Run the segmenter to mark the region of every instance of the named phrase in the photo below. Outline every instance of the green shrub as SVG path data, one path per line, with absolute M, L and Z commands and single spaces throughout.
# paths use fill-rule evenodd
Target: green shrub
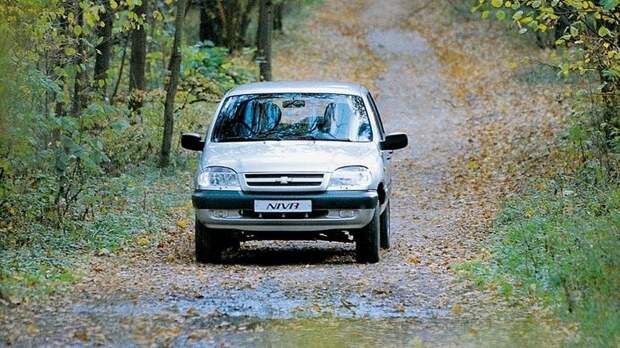
M 130 112 L 122 91 L 113 102 L 92 95 L 79 115 L 55 115 L 52 96 L 66 99 L 71 92 L 59 79 L 52 80 L 30 60 L 16 61 L 8 53 L 15 48 L 15 41 L 0 35 L 0 74 L 0 174 L 0 299 L 5 297 L 18 298 L 49 293 L 79 278 L 78 271 L 81 258 L 103 248 L 111 252 L 141 234 L 157 234 L 170 220 L 169 209 L 188 203 L 189 175 L 194 171 L 196 155 L 181 152 L 179 144 L 180 133 L 186 131 L 205 132 L 220 97 L 233 86 L 253 80 L 254 68 L 248 52 L 243 57 L 229 57 L 225 49 L 205 46 L 195 46 L 185 49 L 184 69 L 176 106 L 171 168 L 163 172 L 154 165 L 161 143 L 163 120 L 163 80 L 153 79 L 152 89 L 145 94 L 143 106 L 139 112 Z M 0 22 L 0 34 L 15 36 L 13 30 Z M 127 90 L 127 86 L 122 84 L 119 91 Z
M 87 185 L 91 191 L 81 197 L 75 204 L 82 208 L 89 207 L 88 212 L 79 219 L 67 219 L 61 227 L 50 225 L 36 217 L 38 209 L 45 209 L 45 203 L 36 204 L 46 193 L 32 190 L 22 201 L 23 215 L 19 219 L 15 215 L 10 220 L 11 226 L 5 226 L 0 234 L 0 292 L 4 297 L 17 298 L 35 296 L 55 291 L 64 284 L 79 279 L 76 264 L 83 255 L 102 250 L 111 252 L 129 243 L 138 235 L 157 236 L 164 226 L 172 224 L 171 209 L 188 203 L 188 194 L 187 189 L 192 168 L 188 168 L 181 171 L 163 173 L 153 164 L 141 165 L 115 177 L 97 177 L 89 179 Z
M 213 89 L 207 91 L 219 96 L 223 95 L 226 91 L 240 84 L 251 82 L 256 80 L 256 76 L 255 72 L 243 67 L 235 65 L 233 59 L 229 56 L 226 48 L 214 46 L 209 42 L 186 47 L 183 49 L 183 65 L 182 70 L 184 79 L 199 77 L 202 83 L 209 83 L 206 87 L 212 87 Z M 254 51 L 253 49 L 244 49 L 242 53 L 246 58 L 252 55 Z
M 476 262 L 465 266 L 479 285 L 493 283 L 498 286 L 499 291 L 510 298 L 533 297 L 556 309 L 568 319 L 578 321 L 583 335 L 583 341 L 600 345 L 613 345 L 620 337 L 620 187 L 613 185 L 606 187 L 594 186 L 583 180 L 574 180 L 561 185 L 556 181 L 550 181 L 508 203 L 497 218 L 494 228 L 491 258 L 488 263 Z

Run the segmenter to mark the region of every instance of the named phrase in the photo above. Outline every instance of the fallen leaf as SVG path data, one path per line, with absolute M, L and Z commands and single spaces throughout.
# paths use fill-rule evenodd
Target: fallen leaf
M 136 243 L 141 246 L 147 246 L 149 243 L 150 242 L 148 237 L 146 236 L 140 236 L 135 239 Z
M 78 330 L 80 331 L 76 331 L 73 336 L 78 339 L 84 342 L 88 341 L 89 340 L 87 332 L 84 330 Z
M 416 265 L 421 263 L 421 261 L 420 257 L 416 256 L 415 256 L 408 258 L 408 262 L 411 264 L 416 264 Z
M 110 256 L 111 253 L 110 252 L 107 248 L 101 248 L 103 249 L 99 249 L 95 254 L 97 256 Z
M 451 310 L 453 314 L 458 315 L 462 314 L 463 310 L 462 306 L 460 304 L 456 304 L 454 305 L 453 305 Z
M 192 307 L 191 307 L 186 311 L 185 316 L 194 316 L 198 315 L 198 312 Z
M 185 229 L 189 226 L 190 222 L 190 220 L 188 219 L 180 219 L 176 221 L 177 228 L 178 227 L 184 229 Z
M 37 334 L 39 331 L 38 327 L 34 324 L 29 324 L 26 328 L 26 332 L 31 336 Z

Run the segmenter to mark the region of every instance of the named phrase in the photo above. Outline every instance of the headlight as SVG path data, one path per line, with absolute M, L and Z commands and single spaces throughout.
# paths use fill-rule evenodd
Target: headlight
M 351 166 L 349 167 L 344 167 L 336 170 L 331 176 L 328 188 L 330 190 L 367 190 L 372 180 L 370 172 L 367 168 L 359 166 Z
M 239 190 L 240 188 L 238 177 L 237 173 L 232 169 L 224 167 L 207 167 L 199 173 L 196 179 L 196 189 L 227 190 Z

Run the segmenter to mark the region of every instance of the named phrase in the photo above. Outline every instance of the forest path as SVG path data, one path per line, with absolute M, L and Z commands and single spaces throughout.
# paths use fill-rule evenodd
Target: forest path
M 377 345 L 398 346 L 422 343 L 437 346 L 474 344 L 478 338 L 489 344 L 489 336 L 471 335 L 471 325 L 485 320 L 486 310 L 470 311 L 484 295 L 459 281 L 448 267 L 474 248 L 463 232 L 468 227 L 459 225 L 458 217 L 464 213 L 464 202 L 454 199 L 447 189 L 450 173 L 449 164 L 465 140 L 456 129 L 464 117 L 446 88 L 440 62 L 432 48 L 420 34 L 399 25 L 415 11 L 416 2 L 400 0 L 368 1 L 368 7 L 354 19 L 367 30 L 362 39 L 376 57 L 383 62 L 385 69 L 375 82 L 378 99 L 387 131 L 407 131 L 411 146 L 395 154 L 393 161 L 395 188 L 392 204 L 393 249 L 382 253 L 381 263 L 363 266 L 354 262 L 354 247 L 347 244 L 320 242 L 255 242 L 244 244 L 239 252 L 228 256 L 223 265 L 199 265 L 193 262 L 192 226 L 179 226 L 170 232 L 170 239 L 116 256 L 100 256 L 93 259 L 84 278 L 71 293 L 58 296 L 52 304 L 23 306 L 8 315 L 1 326 L 9 329 L 13 344 L 101 344 L 122 346 L 130 344 L 185 345 L 302 345 Z M 341 33 L 330 32 L 330 43 L 348 40 Z

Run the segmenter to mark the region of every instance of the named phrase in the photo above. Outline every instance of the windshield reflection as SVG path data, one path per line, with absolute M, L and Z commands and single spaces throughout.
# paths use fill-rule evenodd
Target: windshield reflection
M 328 93 L 322 94 L 285 93 L 281 94 L 265 94 L 233 96 L 226 99 L 216 122 L 213 134 L 213 142 L 284 140 L 310 140 L 333 141 L 368 142 L 372 140 L 372 132 L 368 116 L 361 97 L 348 95 Z

